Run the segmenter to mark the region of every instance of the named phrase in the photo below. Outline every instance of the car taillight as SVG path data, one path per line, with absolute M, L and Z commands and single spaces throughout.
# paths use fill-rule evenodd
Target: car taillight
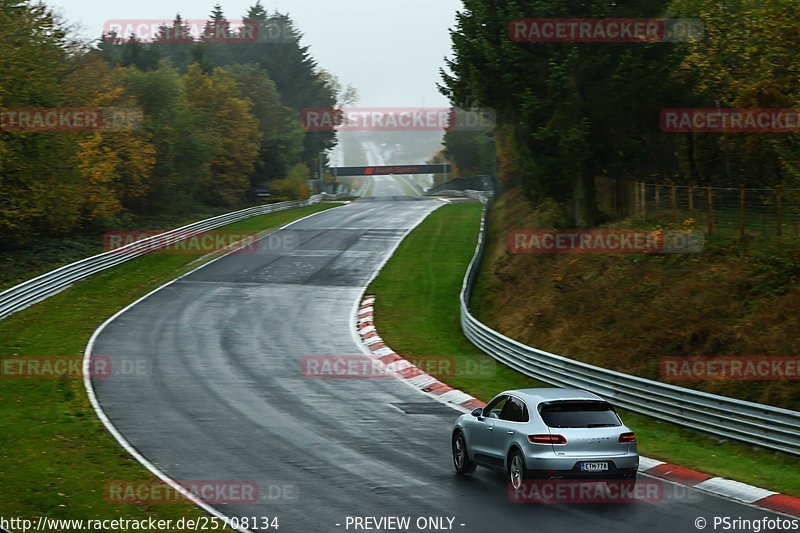
M 563 445 L 567 443 L 567 442 L 564 436 L 560 435 L 543 434 L 539 435 L 529 435 L 528 440 L 533 444 L 540 444 Z
M 619 442 L 622 443 L 631 443 L 636 441 L 635 434 L 632 432 L 627 432 L 629 433 L 624 433 L 620 434 L 619 438 Z

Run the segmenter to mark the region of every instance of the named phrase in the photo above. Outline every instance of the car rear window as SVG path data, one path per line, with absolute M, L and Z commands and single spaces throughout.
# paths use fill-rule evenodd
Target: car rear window
M 605 402 L 559 402 L 544 405 L 540 407 L 540 413 L 544 422 L 548 427 L 559 428 L 578 428 L 611 427 L 621 426 L 620 420 L 611 405 Z

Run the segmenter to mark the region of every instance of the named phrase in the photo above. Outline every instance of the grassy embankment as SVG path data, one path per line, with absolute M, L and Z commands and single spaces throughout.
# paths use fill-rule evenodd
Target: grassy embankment
M 461 369 L 482 368 L 493 361 L 476 349 L 460 332 L 458 298 L 464 273 L 474 251 L 481 212 L 479 204 L 452 204 L 439 209 L 410 234 L 367 291 L 376 295 L 376 326 L 387 344 L 403 356 L 420 362 L 431 361 L 430 369 L 433 375 L 442 357 L 453 357 L 464 364 L 455 366 Z M 706 435 L 648 418 L 623 412 L 626 422 L 636 430 L 641 453 L 646 456 L 678 464 L 716 475 L 800 496 L 800 479 L 790 473 L 800 468 L 800 460 L 736 442 L 724 442 Z M 501 390 L 543 385 L 502 365 L 496 365 L 492 376 L 483 371 L 439 374 L 440 379 L 485 401 Z M 491 288 L 512 281 L 484 275 L 473 305 L 484 320 L 494 311 Z M 498 242 L 498 230 L 495 226 L 484 272 L 492 272 L 505 240 Z M 522 309 L 535 316 L 537 308 L 529 291 L 520 295 Z M 631 284 L 619 278 L 616 282 L 621 291 L 635 291 Z M 660 339 L 659 323 L 649 324 L 653 339 Z M 539 279 L 538 266 L 530 265 L 524 272 Z M 587 326 L 595 323 L 586 321 L 580 331 L 593 335 Z M 545 349 L 553 348 L 535 340 L 532 345 Z M 692 307 L 703 296 L 695 292 Z M 502 213 L 504 206 L 501 202 L 495 214 Z M 511 285 L 503 294 L 514 293 Z M 594 297 L 587 302 L 597 302 Z
M 98 419 L 88 400 L 82 379 L 29 379 L 0 379 L 0 456 L 3 464 L 0 487 L 0 517 L 48 516 L 52 518 L 97 519 L 123 517 L 133 519 L 152 517 L 165 519 L 194 518 L 204 514 L 199 509 L 187 504 L 155 505 L 122 505 L 105 500 L 104 489 L 110 480 L 154 482 L 155 478 L 123 450 Z M 44 356 L 80 361 L 91 334 L 107 317 L 159 286 L 193 269 L 214 257 L 200 253 L 154 254 L 135 259 L 76 284 L 69 289 L 0 322 L 0 359 Z M 255 217 L 227 226 L 223 230 L 247 232 L 274 229 L 313 213 L 333 207 L 338 204 L 317 204 L 313 206 Z

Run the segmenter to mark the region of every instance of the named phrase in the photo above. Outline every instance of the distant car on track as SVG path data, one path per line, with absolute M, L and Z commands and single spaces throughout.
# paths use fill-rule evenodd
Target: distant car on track
M 635 484 L 639 461 L 637 445 L 634 433 L 625 426 L 611 404 L 594 394 L 576 389 L 535 388 L 504 391 L 483 407 L 461 416 L 455 421 L 451 442 L 455 469 L 460 474 L 473 473 L 478 465 L 506 473 L 513 488 L 519 488 L 527 478 L 625 479 Z

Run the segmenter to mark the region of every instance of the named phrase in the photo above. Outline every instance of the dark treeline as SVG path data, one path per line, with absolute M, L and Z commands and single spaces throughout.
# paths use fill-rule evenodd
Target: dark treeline
M 659 113 L 666 108 L 797 108 L 800 91 L 800 5 L 794 0 L 637 0 L 628 2 L 548 0 L 465 0 L 452 36 L 455 54 L 443 76 L 442 91 L 455 105 L 493 108 L 500 123 L 491 136 L 459 133 L 446 135 L 447 154 L 463 173 L 485 172 L 495 164 L 505 189 L 518 186 L 533 202 L 549 197 L 563 204 L 568 222 L 582 227 L 598 222 L 594 184 L 595 176 L 700 185 L 763 187 L 782 185 L 797 187 L 800 183 L 800 136 L 796 133 L 668 133 L 661 130 Z M 688 42 L 621 43 L 519 43 L 509 39 L 509 22 L 522 18 L 658 18 L 695 18 L 703 22 L 704 37 Z
M 247 203 L 251 187 L 268 183 L 276 197 L 293 198 L 308 196 L 308 182 L 320 153 L 335 145 L 334 132 L 305 133 L 298 115 L 303 108 L 332 108 L 341 95 L 353 96 L 352 89 L 344 90 L 333 76 L 318 67 L 287 14 L 269 13 L 258 2 L 241 18 L 257 30 L 258 39 L 238 40 L 220 6 L 215 6 L 202 36 L 191 38 L 180 15 L 153 40 L 145 42 L 135 36 L 106 35 L 93 45 L 78 42 L 45 5 L 25 0 L 0 0 L 0 109 L 61 108 L 123 108 L 143 111 L 141 127 L 118 130 L 27 132 L 0 130 L 0 247 L 20 246 L 40 236 L 57 236 L 87 229 L 96 230 L 118 225 L 138 214 L 189 211 L 201 205 L 234 207 Z

